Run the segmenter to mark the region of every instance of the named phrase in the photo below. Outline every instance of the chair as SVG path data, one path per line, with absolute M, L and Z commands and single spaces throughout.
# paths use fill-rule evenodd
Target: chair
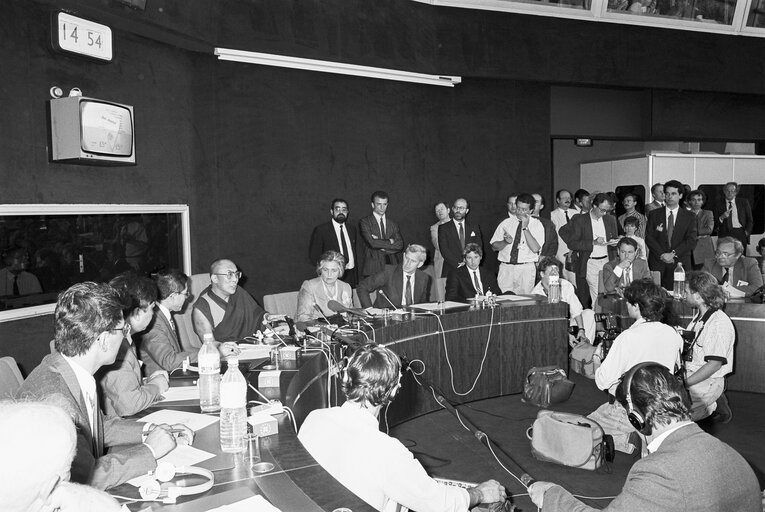
M 435 279 L 435 297 L 431 297 L 431 300 L 436 301 L 445 301 L 445 290 L 446 282 L 447 278 L 443 277 L 439 277 Z
M 18 366 L 14 358 L 9 356 L 0 358 L 0 399 L 5 399 L 13 397 L 23 382 L 23 378 Z
M 192 317 L 193 305 L 194 301 L 198 298 L 202 291 L 211 284 L 210 276 L 207 272 L 202 274 L 195 274 L 189 277 L 188 285 L 189 289 L 189 299 L 183 312 L 179 313 L 174 316 L 180 342 L 183 350 L 198 350 L 202 345 L 201 341 L 194 330 Z
M 293 292 L 288 292 L 266 295 L 263 298 L 263 303 L 265 311 L 275 314 L 286 315 L 293 318 L 296 315 L 299 291 L 291 291 Z
M 356 308 L 361 308 L 361 305 L 358 297 L 357 290 L 355 287 L 353 290 L 353 307 Z M 370 301 L 371 301 L 373 305 L 375 301 L 377 296 L 377 292 L 373 290 L 370 294 Z

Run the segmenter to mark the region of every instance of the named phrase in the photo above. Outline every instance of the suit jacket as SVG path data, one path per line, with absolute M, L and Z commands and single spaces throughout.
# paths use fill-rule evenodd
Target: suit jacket
M 309 259 L 312 265 L 316 265 L 321 255 L 328 250 L 341 251 L 332 221 L 331 220 L 315 227 L 311 235 L 309 246 Z M 356 276 L 358 265 L 358 259 L 356 249 L 357 242 L 356 227 L 347 222 L 345 222 L 344 227 L 350 241 L 350 245 L 348 249 L 353 254 L 354 260 L 354 268 L 346 270 L 342 279 L 352 285 L 356 285 Z
M 100 368 L 96 375 L 100 388 L 100 403 L 108 416 L 131 416 L 147 408 L 157 401 L 161 394 L 159 387 L 153 384 L 143 384 L 141 376 L 141 368 L 133 345 L 123 340 L 114 364 Z
M 386 266 L 384 270 L 362 280 L 357 288 L 357 292 L 361 306 L 365 308 L 372 306 L 370 295 L 371 291 L 378 291 L 374 306 L 383 309 L 391 309 L 391 304 L 378 292 L 382 290 L 391 302 L 398 307 L 403 305 L 403 268 L 400 264 L 395 266 L 391 265 Z M 414 304 L 430 302 L 431 276 L 417 269 L 415 273 L 415 279 L 413 297 Z
M 446 300 L 461 302 L 467 302 L 468 298 L 475 297 L 476 293 L 471 273 L 465 264 L 451 272 L 447 278 L 445 292 L 445 296 Z M 484 294 L 489 291 L 497 295 L 501 294 L 495 274 L 479 266 L 478 270 L 482 287 Z
M 735 204 L 738 214 L 738 219 L 746 234 L 746 238 L 745 242 L 749 243 L 749 237 L 753 228 L 753 217 L 751 207 L 749 201 L 745 198 L 736 196 L 735 199 Z M 723 197 L 716 206 L 714 212 L 714 218 L 717 230 L 718 237 L 730 236 L 732 227 L 731 216 L 721 222 L 720 217 L 727 209 L 727 201 Z
M 565 226 L 561 227 L 559 233 L 561 237 L 572 251 L 577 251 L 579 255 L 577 266 L 574 271 L 577 276 L 586 276 L 587 262 L 592 252 L 594 236 L 592 231 L 591 216 L 588 212 L 584 214 L 574 216 Z M 611 215 L 604 215 L 603 219 L 606 235 L 606 240 L 618 238 L 618 230 L 616 218 Z M 608 250 L 609 260 L 616 256 L 616 249 L 609 246 Z
M 655 200 L 647 204 L 646 203 L 645 209 L 646 215 L 647 217 L 648 213 L 652 211 L 663 207 L 665 205 Z
M 693 251 L 693 261 L 694 265 L 700 265 L 710 258 L 714 258 L 715 248 L 712 240 L 711 235 L 714 230 L 714 216 L 712 211 L 708 210 L 702 210 L 696 215 L 697 227 L 697 244 Z
M 558 233 L 555 225 L 552 220 L 542 217 L 536 217 L 543 225 L 545 233 L 545 240 L 540 251 L 540 256 L 545 256 L 556 257 L 558 249 Z
M 742 256 L 736 262 L 732 268 L 732 277 L 730 281 L 733 287 L 746 293 L 746 295 L 750 295 L 763 285 L 763 278 L 757 260 L 754 258 Z M 714 258 L 710 258 L 704 262 L 703 270 L 712 274 L 718 281 L 723 278 L 724 270 Z M 746 282 L 746 285 L 738 285 L 739 282 Z
M 357 266 L 360 270 L 358 276 L 360 278 L 378 273 L 383 270 L 387 264 L 397 264 L 401 262 L 401 252 L 405 246 L 397 223 L 393 221 L 386 215 L 385 240 L 381 238 L 380 227 L 375 216 L 371 214 L 359 220 L 359 231 L 360 235 L 357 239 L 357 247 L 356 254 L 359 260 Z M 393 244 L 389 240 L 393 238 Z
M 153 319 L 147 330 L 138 336 L 139 353 L 145 368 L 144 374 L 148 376 L 159 370 L 164 370 L 170 372 L 181 367 L 185 358 L 189 356 L 190 362 L 196 362 L 198 355 L 198 351 L 183 351 L 179 342 L 177 334 L 163 312 L 155 305 Z
M 672 240 L 668 240 L 666 221 L 666 206 L 649 212 L 648 218 L 645 241 L 649 251 L 648 260 L 651 270 L 663 270 L 665 265 L 660 258 L 661 254 L 675 251 L 677 260 L 681 262 L 686 270 L 691 269 L 691 254 L 696 245 L 697 227 L 696 215 L 681 207 L 677 211 L 677 218 L 675 219 Z M 674 263 L 670 265 L 674 267 Z
M 605 292 L 610 293 L 614 292 L 619 285 L 621 278 L 614 273 L 614 269 L 618 266 L 619 262 L 618 258 L 611 260 L 603 266 L 603 280 Z M 647 278 L 652 280 L 652 274 L 646 261 L 636 257 L 632 264 L 632 279 L 633 281 Z
M 456 269 L 463 260 L 463 252 L 464 246 L 461 245 L 456 225 L 453 220 L 438 226 L 438 243 L 440 252 L 444 259 L 441 277 L 447 277 L 451 271 Z M 466 218 L 464 221 L 465 240 L 465 244 L 471 243 L 475 243 L 482 247 L 482 236 L 479 225 L 470 223 Z
M 604 510 L 610 512 L 658 511 L 669 512 L 703 511 L 708 512 L 761 512 L 762 508 L 758 481 L 749 465 L 741 455 L 728 445 L 701 430 L 696 424 L 688 424 L 669 434 L 656 451 L 637 461 L 632 467 L 621 492 Z M 583 504 L 560 486 L 552 486 L 544 495 L 544 512 L 587 512 L 598 510 Z
M 17 398 L 31 400 L 43 400 L 49 397 L 56 397 L 54 403 L 63 407 L 72 416 L 77 432 L 76 451 L 71 470 L 71 478 L 73 482 L 90 485 L 99 489 L 109 489 L 135 477 L 145 474 L 156 467 L 156 462 L 149 448 L 142 444 L 141 434 L 144 424 L 115 417 L 104 418 L 101 413 L 97 411 L 98 437 L 94 438 L 91 429 L 84 397 L 74 372 L 60 353 L 48 354 L 31 373 L 17 392 Z M 120 446 L 119 451 L 112 451 L 104 456 L 104 447 L 115 447 Z

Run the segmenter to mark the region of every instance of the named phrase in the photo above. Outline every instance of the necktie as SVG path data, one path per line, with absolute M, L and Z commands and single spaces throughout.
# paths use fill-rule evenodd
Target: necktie
M 733 224 L 732 215 L 731 213 L 726 220 L 728 227 L 732 229 Z M 732 211 L 733 206 L 731 201 L 728 201 L 728 211 Z
M 672 211 L 670 211 L 667 224 L 667 234 L 670 247 L 671 247 L 672 240 L 672 236 L 674 229 L 674 216 Z
M 344 230 L 342 224 L 340 224 L 340 228 L 341 252 L 345 257 L 346 259 L 346 263 L 348 263 L 349 256 L 348 253 L 348 248 L 346 242 Z
M 514 264 L 518 263 L 518 256 L 520 239 L 522 235 L 522 223 L 518 220 L 518 224 L 511 249 L 510 259 L 510 263 Z
M 405 305 L 410 305 L 413 303 L 412 290 L 411 279 L 411 275 L 407 275 L 407 278 L 405 290 Z
M 564 213 L 566 218 L 566 222 L 568 223 L 570 219 L 569 215 L 568 210 L 565 210 Z
M 623 283 L 624 287 L 630 286 L 629 285 L 631 281 L 631 274 L 630 276 L 631 267 L 629 267 L 624 271 L 623 276 Z
M 726 283 L 727 282 L 728 282 L 730 274 L 730 268 L 725 268 L 725 270 L 721 279 L 720 283 L 721 285 Z
M 465 236 L 464 227 L 463 223 L 459 223 L 459 235 L 461 247 L 464 249 L 465 245 Z
M 13 284 L 13 294 L 14 296 L 18 296 L 20 295 L 20 291 L 18 283 L 18 275 L 14 275 Z
M 91 430 L 93 439 L 94 453 L 101 455 L 98 449 L 99 445 L 98 418 L 98 406 L 97 397 L 94 395 L 88 398 L 91 406 Z
M 478 295 L 483 295 L 483 293 L 480 280 L 478 276 L 478 271 L 473 271 L 473 276 L 475 291 L 476 291 Z
M 386 239 L 385 232 L 385 225 L 383 221 L 383 219 L 381 216 L 380 221 L 380 227 L 381 239 Z

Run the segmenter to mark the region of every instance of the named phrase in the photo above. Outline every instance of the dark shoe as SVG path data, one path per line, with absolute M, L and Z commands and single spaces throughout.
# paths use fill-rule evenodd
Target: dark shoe
M 634 460 L 639 460 L 642 456 L 642 439 L 637 431 L 631 433 L 629 437 L 628 442 L 630 444 L 635 448 L 632 454 Z
M 725 424 L 729 423 L 732 419 L 732 413 L 726 396 L 724 392 L 717 400 L 717 408 L 710 418 L 715 422 Z

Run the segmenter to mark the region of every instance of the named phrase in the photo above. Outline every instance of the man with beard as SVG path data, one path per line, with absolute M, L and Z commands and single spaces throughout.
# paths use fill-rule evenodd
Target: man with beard
M 354 226 L 346 222 L 349 214 L 348 202 L 343 199 L 337 198 L 332 201 L 330 210 L 331 220 L 315 227 L 312 233 L 309 245 L 309 259 L 312 265 L 316 265 L 321 255 L 330 249 L 339 252 L 346 258 L 345 272 L 340 279 L 353 287 L 357 285 L 356 257 L 354 248 L 356 244 L 356 230 Z
M 470 210 L 467 200 L 463 198 L 459 198 L 454 201 L 452 208 L 452 222 L 447 222 L 439 226 L 438 235 L 439 248 L 444 258 L 444 263 L 441 277 L 446 277 L 464 263 L 463 258 L 463 252 L 467 244 L 472 243 L 482 246 L 482 239 L 480 227 L 469 222 L 466 218 Z

